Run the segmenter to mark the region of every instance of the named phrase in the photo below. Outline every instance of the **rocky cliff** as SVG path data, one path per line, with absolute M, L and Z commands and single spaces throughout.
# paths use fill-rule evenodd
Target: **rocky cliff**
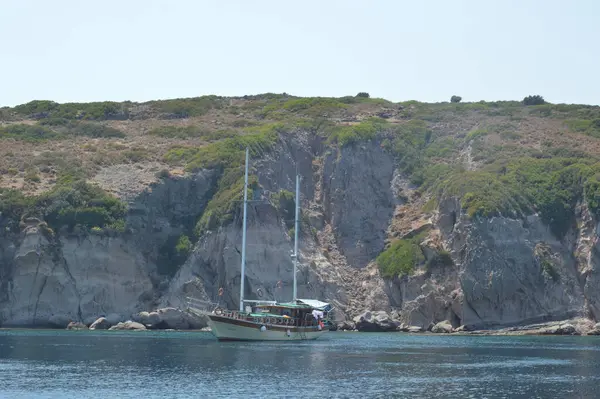
M 438 169 L 417 179 L 408 148 L 425 153 L 454 134 L 464 138 L 479 122 L 465 126 L 442 123 L 429 127 L 424 148 L 405 140 L 390 147 L 391 134 L 387 127 L 377 126 L 374 133 L 350 142 L 329 140 L 314 129 L 303 127 L 279 131 L 268 149 L 257 152 L 251 160 L 252 174 L 257 177 L 249 207 L 246 282 L 246 298 L 290 300 L 292 279 L 293 214 L 273 198 L 283 190 L 294 191 L 295 174 L 301 174 L 301 207 L 299 295 L 333 302 L 338 321 L 350 320 L 367 310 L 387 312 L 396 322 L 427 329 L 444 320 L 454 327 L 485 328 L 581 317 L 600 319 L 600 281 L 598 277 L 598 225 L 586 191 L 575 199 L 572 222 L 563 234 L 557 234 L 552 220 L 535 205 L 526 211 L 471 212 L 472 194 L 427 186 L 427 180 L 446 172 Z M 188 295 L 236 307 L 239 299 L 241 242 L 241 204 L 236 196 L 228 220 L 200 230 L 195 226 L 222 188 L 227 165 L 202 165 L 182 173 L 169 173 L 134 195 L 120 196 L 128 201 L 124 229 L 116 232 L 109 229 L 50 229 L 44 220 L 24 216 L 18 219 L 5 210 L 0 216 L 0 326 L 66 326 L 71 320 L 90 324 L 101 315 L 114 322 L 128 320 L 140 312 L 167 307 L 185 308 Z M 448 150 L 452 165 L 463 165 L 465 171 L 481 169 L 472 153 L 476 138 L 469 137 L 461 151 Z M 408 269 L 391 273 L 383 267 L 379 255 L 394 248 L 395 243 L 406 243 L 395 262 L 402 263 L 409 256 Z M 172 249 L 182 235 L 192 237 L 191 246 L 182 254 Z M 400 131 L 397 136 L 404 140 L 407 133 Z

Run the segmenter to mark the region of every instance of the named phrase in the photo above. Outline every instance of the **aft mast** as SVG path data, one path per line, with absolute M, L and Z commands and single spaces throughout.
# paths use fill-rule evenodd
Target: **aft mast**
M 246 244 L 246 237 L 247 215 L 247 197 L 248 175 L 249 153 L 249 147 L 246 148 L 245 168 L 243 204 L 243 223 L 242 242 L 241 265 L 241 275 L 240 292 L 240 296 L 239 311 L 242 312 L 244 311 L 244 293 L 245 271 Z
M 299 219 L 299 212 L 300 208 L 299 199 L 300 199 L 299 192 L 299 184 L 300 176 L 296 174 L 296 187 L 295 210 L 295 216 L 294 239 L 294 252 L 292 256 L 293 258 L 293 301 L 295 302 L 297 299 L 297 276 L 298 248 L 298 241 Z

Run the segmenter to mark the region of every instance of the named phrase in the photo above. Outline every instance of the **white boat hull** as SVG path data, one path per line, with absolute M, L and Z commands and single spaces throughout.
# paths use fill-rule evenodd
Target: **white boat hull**
M 319 330 L 316 326 L 302 327 L 291 327 L 275 325 L 266 325 L 252 322 L 236 320 L 221 316 L 209 315 L 209 326 L 213 334 L 220 340 L 274 341 L 314 340 L 327 332 L 327 328 Z M 263 325 L 267 328 L 263 331 L 260 329 Z

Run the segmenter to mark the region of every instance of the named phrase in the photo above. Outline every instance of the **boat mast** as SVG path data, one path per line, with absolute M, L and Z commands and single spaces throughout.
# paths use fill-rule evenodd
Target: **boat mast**
M 241 274 L 240 295 L 240 299 L 239 308 L 240 312 L 244 312 L 244 291 L 245 269 L 246 242 L 247 209 L 247 197 L 248 175 L 249 151 L 249 147 L 246 148 L 245 169 L 244 185 L 243 216 L 243 228 L 242 243 L 241 266 Z
M 299 220 L 300 198 L 299 191 L 299 183 L 300 177 L 297 173 L 296 178 L 296 187 L 295 210 L 295 218 L 294 237 L 293 270 L 293 301 L 296 301 L 297 297 L 297 276 L 298 248 L 298 242 Z

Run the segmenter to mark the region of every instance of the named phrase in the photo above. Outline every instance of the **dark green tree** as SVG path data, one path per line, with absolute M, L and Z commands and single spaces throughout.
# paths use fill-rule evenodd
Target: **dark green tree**
M 540 105 L 545 104 L 545 101 L 543 97 L 539 95 L 532 95 L 525 97 L 523 100 L 523 104 L 526 105 Z

